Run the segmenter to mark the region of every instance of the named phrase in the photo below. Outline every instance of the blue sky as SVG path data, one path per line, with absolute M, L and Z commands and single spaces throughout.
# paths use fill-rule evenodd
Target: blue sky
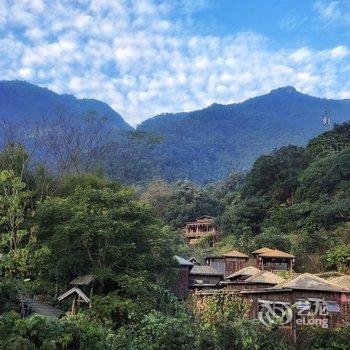
M 60 93 L 71 93 L 78 97 L 97 98 L 110 104 L 133 126 L 150 116 L 165 112 L 186 111 L 205 107 L 213 103 L 229 103 L 242 101 L 281 86 L 292 85 L 302 92 L 328 98 L 350 98 L 350 0 L 108 0 L 45 1 L 40 0 L 0 0 L 0 79 L 21 79 L 46 87 Z

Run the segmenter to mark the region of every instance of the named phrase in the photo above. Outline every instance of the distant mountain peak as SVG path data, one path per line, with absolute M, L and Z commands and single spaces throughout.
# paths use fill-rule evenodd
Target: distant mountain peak
M 289 93 L 300 93 L 292 86 L 284 86 L 286 87 L 282 87 L 274 89 L 270 91 L 270 94 Z
M 68 94 L 58 94 L 46 88 L 23 81 L 19 80 L 0 80 L 0 119 L 4 120 L 15 121 L 24 124 L 37 120 L 43 117 L 54 120 L 62 113 L 70 117 L 81 117 L 88 113 L 92 113 L 100 117 L 108 118 L 108 125 L 113 131 L 130 130 L 134 129 L 122 118 L 122 116 L 105 103 L 95 99 L 78 99 L 72 95 Z

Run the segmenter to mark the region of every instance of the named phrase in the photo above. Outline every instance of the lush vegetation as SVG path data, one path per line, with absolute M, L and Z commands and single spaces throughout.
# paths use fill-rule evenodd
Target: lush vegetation
M 248 251 L 259 246 L 273 246 L 280 249 L 294 252 L 298 257 L 298 266 L 300 270 L 316 271 L 325 269 L 345 269 L 345 259 L 349 256 L 350 230 L 349 222 L 350 216 L 350 203 L 349 199 L 350 181 L 350 123 L 344 123 L 314 139 L 304 148 L 292 146 L 283 147 L 266 156 L 262 156 L 256 160 L 244 183 L 234 196 L 227 201 L 224 212 L 220 217 L 220 223 L 223 231 L 229 239 Z
M 0 349 L 128 349 L 132 350 L 185 349 L 211 350 L 232 349 L 288 349 L 285 340 L 274 330 L 265 328 L 256 321 L 246 317 L 250 302 L 230 297 L 223 293 L 205 304 L 195 298 L 187 302 L 180 302 L 170 291 L 176 277 L 177 267 L 173 258 L 175 254 L 188 256 L 193 254 L 200 258 L 209 252 L 222 252 L 229 249 L 238 248 L 248 253 L 261 246 L 268 246 L 294 252 L 298 257 L 297 269 L 311 271 L 344 269 L 346 259 L 350 254 L 350 123 L 344 123 L 312 140 L 306 147 L 286 146 L 258 158 L 248 174 L 232 173 L 226 180 L 203 187 L 186 180 L 169 183 L 158 177 L 145 188 L 134 188 L 104 176 L 98 164 L 91 162 L 93 171 L 89 173 L 71 170 L 65 173 L 55 172 L 33 161 L 27 150 L 19 144 L 9 143 L 0 153 L 0 320 Z M 68 290 L 70 281 L 77 275 L 94 274 L 99 282 L 92 298 L 91 308 L 81 306 L 77 315 L 67 314 L 58 320 L 37 315 L 21 319 L 19 300 L 20 296 L 33 296 L 67 311 L 71 308 L 69 303 L 58 303 L 57 296 Z M 216 216 L 222 237 L 212 248 L 205 239 L 191 249 L 185 245 L 180 230 L 184 223 L 204 214 Z M 332 331 L 309 329 L 308 335 L 300 339 L 299 349 L 343 348 L 349 342 L 347 329 Z M 82 170 L 86 157 L 76 157 L 71 160 Z M 145 138 L 142 134 L 132 138 L 132 143 Z M 125 155 L 133 156 L 135 147 L 130 152 L 124 148 Z
M 177 266 L 173 256 L 184 249 L 182 236 L 176 229 L 188 219 L 205 211 L 217 215 L 222 210 L 218 201 L 210 197 L 206 190 L 199 188 L 188 182 L 180 182 L 173 185 L 158 186 L 160 200 L 152 204 L 147 203 L 152 198 L 152 189 L 142 195 L 134 189 L 108 179 L 99 173 L 52 176 L 42 167 L 34 168 L 30 161 L 30 156 L 21 145 L 9 144 L 0 154 L 0 340 L 0 349 L 128 349 L 132 350 L 185 349 L 230 349 L 233 342 L 237 349 L 264 348 L 256 342 L 264 333 L 265 345 L 268 340 L 270 331 L 260 328 L 258 333 L 254 321 L 241 321 L 242 309 L 233 305 L 226 317 L 217 319 L 214 326 L 209 321 L 208 316 L 198 316 L 191 305 L 178 300 L 170 291 L 177 273 Z M 34 297 L 67 311 L 70 310 L 70 301 L 59 303 L 56 297 L 70 288 L 69 283 L 75 276 L 92 274 L 98 278 L 90 309 L 82 304 L 77 315 L 67 314 L 59 319 L 35 315 L 22 319 L 20 301 L 22 297 Z M 161 199 L 164 194 L 171 196 L 166 201 L 164 214 Z
M 143 197 L 148 203 L 152 204 L 156 214 L 173 227 L 181 227 L 186 221 L 204 213 L 215 216 L 222 235 L 220 242 L 209 249 L 205 241 L 198 247 L 192 249 L 189 253 L 202 257 L 210 251 L 219 253 L 234 247 L 249 253 L 263 245 L 293 252 L 298 256 L 296 268 L 301 271 L 345 270 L 346 258 L 350 256 L 350 142 L 350 123 L 345 123 L 311 140 L 306 147 L 285 146 L 259 158 L 255 161 L 251 170 L 245 175 L 233 173 L 226 180 L 204 187 L 199 187 L 186 181 L 169 184 L 160 180 L 156 180 L 150 184 Z

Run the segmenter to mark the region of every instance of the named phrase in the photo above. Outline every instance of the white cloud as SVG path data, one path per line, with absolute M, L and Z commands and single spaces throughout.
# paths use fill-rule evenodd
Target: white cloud
M 33 70 L 30 68 L 22 68 L 18 70 L 18 74 L 20 78 L 25 79 L 31 79 L 33 76 Z
M 330 54 L 332 58 L 339 58 L 341 59 L 345 57 L 349 54 L 349 51 L 345 46 L 341 45 L 336 47 L 331 50 L 330 49 Z
M 319 15 L 323 19 L 329 22 L 336 22 L 345 21 L 347 22 L 350 21 L 350 9 L 348 0 L 343 0 L 329 1 L 324 0 L 320 1 L 316 1 L 313 6 L 315 10 Z
M 299 49 L 298 49 L 290 55 L 290 58 L 296 62 L 300 62 L 305 61 L 310 58 L 312 57 L 312 53 L 307 47 L 303 47 Z
M 198 35 L 190 24 L 191 11 L 196 11 L 199 6 L 208 6 L 207 0 L 123 0 L 113 1 L 105 0 L 63 1 L 53 0 L 49 2 L 24 0 L 20 1 L 0 0 L 0 29 L 2 33 L 0 40 L 0 75 L 6 79 L 25 79 L 62 93 L 72 93 L 79 97 L 91 97 L 100 99 L 108 103 L 124 116 L 127 121 L 134 125 L 151 116 L 164 112 L 189 110 L 201 108 L 214 102 L 223 103 L 237 102 L 280 86 L 293 85 L 304 92 L 327 97 L 347 97 L 350 90 L 348 79 L 350 71 L 348 60 L 349 47 L 341 45 L 323 50 L 315 50 L 308 47 L 302 47 L 291 50 L 284 48 L 273 50 L 269 48 L 267 39 L 256 33 L 248 32 L 222 37 Z M 314 8 L 329 19 L 339 15 L 337 1 L 331 7 L 329 2 L 319 2 Z

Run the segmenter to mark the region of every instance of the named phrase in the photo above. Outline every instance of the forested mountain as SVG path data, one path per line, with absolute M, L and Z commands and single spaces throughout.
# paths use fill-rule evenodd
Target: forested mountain
M 305 145 L 308 140 L 325 130 L 322 120 L 326 109 L 333 123 L 340 123 L 350 119 L 350 100 L 333 100 L 319 98 L 300 93 L 292 87 L 284 87 L 272 91 L 268 94 L 250 99 L 242 103 L 226 105 L 214 104 L 204 109 L 187 113 L 163 114 L 147 120 L 139 126 L 138 130 L 151 131 L 162 136 L 163 140 L 153 152 L 153 159 L 157 166 L 159 173 L 169 180 L 174 180 L 180 178 L 188 178 L 199 183 L 207 183 L 227 176 L 232 169 L 241 170 L 247 170 L 258 156 L 281 146 L 290 144 L 299 145 Z
M 253 306 L 251 300 L 221 289 L 204 303 L 200 295 L 194 294 L 188 303 L 178 300 L 171 292 L 179 272 L 174 256 L 203 258 L 235 249 L 248 253 L 259 247 L 268 246 L 294 253 L 296 257 L 295 271 L 338 273 L 346 272 L 346 262 L 350 252 L 350 122 L 341 124 L 311 140 L 306 147 L 285 146 L 257 159 L 247 174 L 233 173 L 223 181 L 203 187 L 186 180 L 169 183 L 157 178 L 145 189 L 136 186 L 130 187 L 105 177 L 101 172 L 83 166 L 87 160 L 68 147 L 64 165 L 74 165 L 62 173 L 62 142 L 58 145 L 60 158 L 51 158 L 50 168 L 31 166 L 31 155 L 22 144 L 10 143 L 0 150 L 0 349 L 40 349 L 181 350 L 226 349 L 249 350 L 349 349 L 349 326 L 324 328 L 315 326 L 304 328 L 296 343 L 291 346 L 279 331 L 279 322 L 269 327 L 249 316 Z M 205 236 L 195 246 L 187 245 L 181 230 L 185 222 L 204 213 L 215 215 L 220 234 L 219 240 L 212 245 Z M 96 287 L 83 286 L 86 304 L 64 299 L 73 291 L 70 282 L 78 276 L 93 278 Z M 76 128 L 62 128 L 58 140 L 64 140 Z M 129 157 L 129 150 L 122 147 L 125 153 L 126 169 L 135 159 Z M 131 145 L 145 135 L 136 133 L 129 140 Z M 97 154 L 91 151 L 89 163 L 94 163 Z M 50 314 L 64 314 L 59 318 L 46 316 Z
M 112 129 L 118 131 L 123 130 L 132 130 L 131 126 L 127 124 L 121 116 L 108 105 L 100 101 L 93 99 L 78 99 L 71 95 L 64 94 L 60 95 L 48 89 L 44 88 L 22 81 L 0 81 L 0 120 L 15 122 L 21 124 L 31 123 L 39 120 L 45 118 L 51 121 L 62 115 L 71 118 L 79 118 L 91 113 L 98 117 L 103 117 L 108 119 L 108 124 Z
M 31 130 L 29 124 L 39 122 L 43 118 L 50 122 L 44 125 L 46 131 L 52 131 L 42 143 L 47 154 L 47 139 L 53 140 L 52 130 L 60 130 L 59 135 L 67 125 L 67 120 L 79 121 L 67 134 L 75 134 L 75 139 L 80 139 L 81 149 L 86 144 L 90 145 L 90 149 L 85 149 L 85 155 L 94 150 L 92 144 L 104 149 L 106 156 L 104 169 L 110 177 L 132 183 L 146 183 L 158 176 L 170 181 L 181 179 L 188 179 L 200 184 L 207 184 L 226 177 L 233 170 L 245 171 L 249 169 L 257 157 L 285 145 L 291 144 L 302 146 L 309 140 L 326 129 L 322 120 L 326 109 L 331 119 L 331 124 L 344 122 L 350 119 L 350 100 L 335 100 L 323 99 L 300 93 L 292 87 L 279 88 L 265 95 L 253 98 L 241 103 L 226 105 L 214 104 L 204 109 L 186 113 L 164 114 L 156 116 L 145 121 L 135 130 L 125 122 L 123 118 L 109 106 L 101 101 L 90 99 L 77 99 L 71 95 L 59 95 L 49 90 L 21 81 L 1 81 L 0 86 L 0 121 L 14 122 L 22 126 L 22 134 L 38 135 L 38 129 L 42 134 L 43 126 Z M 131 137 L 120 138 L 117 147 L 106 137 L 107 129 L 115 131 L 114 136 L 126 131 L 133 131 Z M 66 153 L 75 153 L 77 149 L 72 149 L 73 137 L 69 136 L 65 143 Z M 84 123 L 89 115 L 106 120 L 103 126 L 97 122 Z M 54 125 L 54 121 L 62 115 L 67 119 Z M 55 149 L 62 139 L 60 135 L 51 147 Z M 83 143 L 78 135 L 90 135 Z M 21 143 L 28 143 L 19 138 Z M 103 148 L 100 140 L 104 140 Z

